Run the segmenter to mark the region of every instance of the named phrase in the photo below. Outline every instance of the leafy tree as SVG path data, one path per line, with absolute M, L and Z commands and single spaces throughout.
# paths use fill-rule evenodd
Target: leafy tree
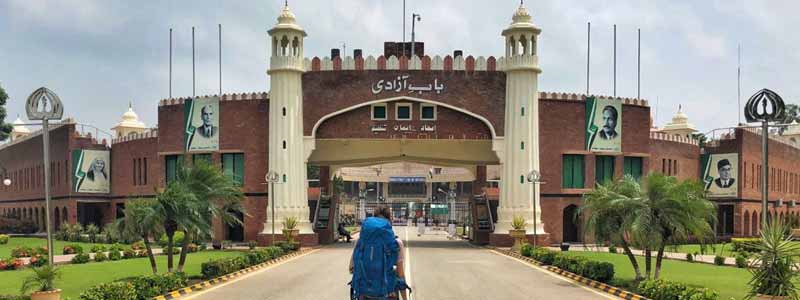
M 4 141 L 10 137 L 10 133 L 12 130 L 12 125 L 4 122 L 7 116 L 7 112 L 5 106 L 7 102 L 8 96 L 5 90 L 0 85 L 0 141 Z
M 785 115 L 783 119 L 779 120 L 778 124 L 779 123 L 784 124 L 789 124 L 793 122 L 793 121 L 800 122 L 800 106 L 796 104 L 786 104 Z M 779 127 L 779 133 L 782 133 L 789 128 L 783 127 Z
M 700 183 L 688 180 L 680 181 L 674 177 L 660 174 L 650 174 L 644 180 L 644 187 L 633 177 L 627 176 L 621 180 L 600 185 L 585 195 L 582 209 L 588 216 L 586 232 L 592 232 L 597 241 L 610 241 L 621 246 L 631 262 L 638 280 L 651 278 L 652 262 L 652 251 L 657 251 L 653 279 L 659 279 L 665 248 L 669 245 L 686 241 L 690 236 L 703 242 L 713 235 L 712 225 L 715 221 L 716 211 L 714 205 L 704 197 L 704 189 Z M 642 249 L 645 255 L 645 276 L 641 275 L 638 263 L 630 250 L 631 247 Z
M 161 236 L 163 229 L 161 226 L 164 222 L 163 215 L 159 214 L 156 208 L 154 200 L 141 199 L 129 201 L 125 204 L 124 217 L 115 221 L 112 225 L 116 232 L 120 233 L 128 240 L 135 240 L 142 239 L 146 249 L 153 274 L 158 274 L 157 266 L 150 242 L 151 237 L 156 238 Z

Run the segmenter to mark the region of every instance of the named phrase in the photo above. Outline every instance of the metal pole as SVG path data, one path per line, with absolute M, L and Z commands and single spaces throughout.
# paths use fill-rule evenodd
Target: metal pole
M 769 131 L 768 133 L 769 127 L 767 120 L 762 121 L 762 163 L 763 167 L 762 172 L 762 179 L 763 183 L 762 188 L 762 225 L 767 221 L 768 209 L 768 197 L 769 175 L 768 151 Z
M 169 97 L 171 100 L 172 96 L 172 50 L 173 43 L 172 38 L 173 40 L 172 33 L 172 28 L 170 28 L 169 35 L 170 46 L 169 49 Z
M 641 29 L 638 29 L 638 33 L 637 52 L 637 99 L 641 99 L 641 94 L 640 96 L 641 88 L 640 82 L 641 68 Z
M 195 27 L 192 27 L 192 90 L 193 99 L 196 95 L 195 82 Z
M 416 14 L 412 14 L 412 23 L 411 42 L 411 56 L 412 58 L 415 54 L 415 22 Z
M 537 230 L 538 224 L 537 220 L 536 199 L 536 188 L 537 182 L 533 182 L 533 213 L 534 231 L 533 248 L 537 247 L 537 240 L 536 242 L 537 236 Z
M 405 56 L 405 40 L 406 12 L 406 2 L 407 1 L 403 0 L 403 20 L 402 39 L 403 43 L 402 44 L 402 55 Z
M 50 188 L 50 180 L 49 175 L 50 171 L 49 162 L 49 123 L 47 118 L 44 118 L 42 123 L 43 127 L 43 131 L 42 135 L 43 139 L 43 149 L 45 192 L 45 202 L 47 223 L 46 225 L 48 252 L 48 262 L 49 266 L 53 267 L 53 253 L 54 249 L 53 247 L 51 219 L 50 215 L 51 213 L 51 205 Z
M 219 51 L 219 96 L 222 97 L 222 39 L 221 24 L 218 24 L 219 33 L 218 37 Z
M 587 63 L 586 70 L 587 68 L 586 79 L 586 92 L 587 96 L 589 95 L 590 87 L 590 54 L 591 28 L 591 22 L 587 22 Z
M 270 203 L 271 208 L 272 232 L 271 245 L 274 246 L 275 244 L 275 205 L 274 201 L 275 197 L 274 192 L 274 181 L 270 181 L 270 189 L 269 194 L 271 198 Z
M 613 45 L 613 94 L 615 98 L 617 96 L 616 81 L 616 64 L 617 66 L 616 60 L 617 56 L 616 37 L 616 24 L 614 24 L 613 29 L 613 40 L 614 38 Z

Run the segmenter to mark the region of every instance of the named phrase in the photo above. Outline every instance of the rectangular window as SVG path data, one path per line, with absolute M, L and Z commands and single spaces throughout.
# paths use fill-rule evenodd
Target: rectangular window
M 387 108 L 386 104 L 376 104 L 371 106 L 371 119 L 374 120 L 386 120 L 387 118 Z
M 199 161 L 203 161 L 209 164 L 213 163 L 212 162 L 212 154 L 210 153 L 203 153 L 201 154 L 194 154 L 192 155 L 192 159 L 193 163 L 198 163 Z
M 410 103 L 399 103 L 395 105 L 396 116 L 396 120 L 412 120 L 411 111 L 412 104 Z
M 623 169 L 625 175 L 629 175 L 638 180 L 642 177 L 642 157 L 624 157 L 624 165 Z
M 612 156 L 596 156 L 595 171 L 595 181 L 598 183 L 603 183 L 607 181 L 612 181 L 614 173 L 614 162 L 615 158 Z
M 568 155 L 564 154 L 562 158 L 562 188 L 584 188 L 584 155 Z
M 165 175 L 166 183 L 168 184 L 176 178 L 177 173 L 178 169 L 182 166 L 183 162 L 183 155 L 166 155 L 165 158 Z
M 147 186 L 148 178 L 147 158 L 143 158 L 143 166 L 144 180 L 143 184 Z
M 244 179 L 244 153 L 223 153 L 222 156 L 222 164 L 223 174 L 239 184 L 240 186 L 243 185 Z
M 137 159 L 133 159 L 133 169 L 132 167 L 133 175 L 132 173 L 133 184 L 134 186 L 138 185 L 137 178 L 138 178 L 137 173 L 137 167 L 138 163 Z
M 428 121 L 432 121 L 436 120 L 436 113 L 437 109 L 435 105 L 429 104 L 421 104 L 421 108 L 420 119 L 423 120 Z

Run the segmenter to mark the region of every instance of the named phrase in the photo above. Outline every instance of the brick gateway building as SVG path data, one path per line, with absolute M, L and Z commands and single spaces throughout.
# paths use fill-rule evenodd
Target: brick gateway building
M 244 226 L 228 228 L 216 223 L 215 239 L 270 241 L 268 193 L 273 192 L 278 227 L 285 216 L 299 218 L 302 242 L 307 245 L 330 242 L 338 204 L 344 202 L 343 195 L 331 195 L 331 177 L 345 169 L 400 162 L 467 170 L 457 187 L 459 198 L 467 198 L 475 215 L 480 215 L 478 205 L 486 202 L 492 225 L 475 240 L 500 245 L 511 243 L 507 233 L 514 215 L 527 219 L 529 238 L 551 243 L 581 241 L 580 225 L 573 219 L 582 197 L 597 182 L 656 171 L 684 179 L 713 177 L 722 171 L 709 170 L 710 162 L 734 170 L 731 184 L 719 191 L 711 189 L 719 206 L 719 236 L 747 236 L 756 234 L 760 207 L 758 203 L 758 133 L 738 127 L 717 135 L 702 150 L 697 141 L 685 136 L 692 131 L 682 111 L 662 130 L 652 129 L 649 106 L 646 100 L 543 92 L 538 91 L 538 36 L 540 32 L 523 6 L 515 12 L 511 25 L 501 33 L 507 49 L 504 58 L 465 56 L 457 50 L 454 56 L 427 56 L 419 42 L 418 55 L 408 60 L 401 52 L 408 44 L 387 43 L 384 56 L 362 56 L 360 49 L 345 58 L 332 50 L 332 57 L 307 59 L 303 55 L 305 32 L 286 6 L 271 33 L 270 92 L 220 95 L 160 100 L 158 107 L 158 129 L 147 129 L 138 122 L 132 110 L 126 113 L 111 144 L 80 132 L 71 120 L 51 130 L 54 221 L 105 224 L 120 216 L 127 200 L 150 197 L 173 176 L 177 165 L 203 159 L 220 166 L 225 174 L 240 182 L 246 197 Z M 13 184 L 0 193 L 0 214 L 11 215 L 44 223 L 40 133 L 26 133 L 0 148 L 0 162 L 7 167 Z M 773 214 L 778 218 L 799 212 L 794 205 L 800 191 L 797 125 L 782 136 L 775 136 L 770 147 Z M 95 162 L 107 158 L 107 188 L 83 175 L 92 170 L 103 172 Z M 309 187 L 307 165 L 319 166 L 319 187 Z M 263 178 L 268 170 L 278 172 L 280 182 L 269 192 Z M 540 170 L 544 184 L 532 185 L 525 179 L 530 170 Z M 354 183 L 345 188 L 345 195 L 355 195 L 366 186 Z M 329 198 L 327 215 L 322 217 L 316 208 Z M 393 178 L 378 182 L 385 192 L 391 190 Z M 492 184 L 490 173 L 501 179 L 498 187 Z M 436 193 L 428 182 L 426 194 Z M 432 176 L 411 181 L 434 181 Z M 476 231 L 481 220 L 473 217 Z

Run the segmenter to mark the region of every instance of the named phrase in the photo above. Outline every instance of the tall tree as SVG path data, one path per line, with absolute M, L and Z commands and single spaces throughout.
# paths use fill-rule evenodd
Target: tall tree
M 4 141 L 8 139 L 12 130 L 12 125 L 5 122 L 5 118 L 7 117 L 7 111 L 5 107 L 8 97 L 8 95 L 1 85 L 0 87 L 0 141 Z

